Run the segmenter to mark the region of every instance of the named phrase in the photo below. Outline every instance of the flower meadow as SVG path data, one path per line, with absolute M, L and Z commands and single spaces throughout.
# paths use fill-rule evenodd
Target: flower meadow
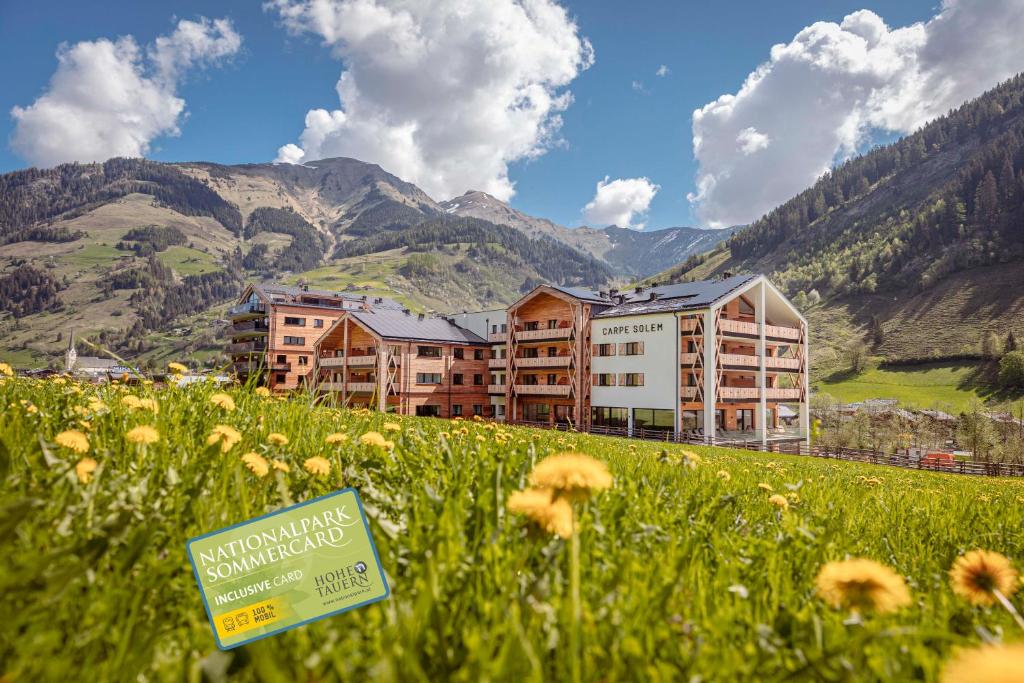
M 66 378 L 26 379 L 4 376 L 0 380 L 0 581 L 5 609 L 0 625 L 0 680 L 290 681 L 813 680 L 1011 681 L 1024 672 L 1024 595 L 1018 570 L 1024 563 L 1024 481 L 973 478 L 798 457 L 672 445 L 514 427 L 480 421 L 401 417 L 320 405 L 304 394 L 284 398 L 246 387 L 79 384 Z M 188 538 L 348 486 L 359 490 L 392 591 L 390 599 L 222 653 L 216 649 L 184 547 Z

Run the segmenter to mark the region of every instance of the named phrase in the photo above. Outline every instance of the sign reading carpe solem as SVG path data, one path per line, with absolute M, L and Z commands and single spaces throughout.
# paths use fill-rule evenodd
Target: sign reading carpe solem
M 390 593 L 357 491 L 349 488 L 188 540 L 187 550 L 218 647 L 225 650 L 329 616 L 386 599 Z

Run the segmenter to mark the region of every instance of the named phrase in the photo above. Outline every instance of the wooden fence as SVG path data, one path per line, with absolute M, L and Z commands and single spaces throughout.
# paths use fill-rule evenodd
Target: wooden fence
M 893 454 L 863 449 L 845 448 L 828 448 L 821 446 L 810 446 L 802 440 L 773 441 L 763 444 L 759 441 L 742 441 L 698 438 L 677 434 L 669 430 L 635 428 L 631 435 L 626 428 L 594 426 L 583 431 L 568 423 L 549 424 L 545 422 L 514 421 L 509 424 L 571 432 L 584 432 L 591 434 L 664 442 L 707 446 L 711 445 L 760 452 L 799 455 L 829 459 L 876 464 L 911 469 L 970 475 L 1002 477 L 1024 477 L 1024 464 L 1008 463 L 990 463 L 966 461 L 929 461 L 913 458 L 905 454 Z

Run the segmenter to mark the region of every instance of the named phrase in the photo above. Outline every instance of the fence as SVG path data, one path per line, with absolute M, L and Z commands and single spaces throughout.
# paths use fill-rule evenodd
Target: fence
M 840 447 L 832 448 L 808 445 L 803 440 L 773 441 L 763 444 L 759 441 L 735 441 L 701 438 L 678 434 L 670 430 L 635 428 L 631 435 L 625 427 L 592 426 L 582 431 L 571 424 L 522 421 L 516 421 L 509 424 L 571 432 L 585 432 L 591 434 L 665 442 L 707 446 L 711 445 L 760 452 L 787 454 L 856 462 L 860 462 L 919 470 L 971 475 L 1002 477 L 1024 477 L 1024 464 L 1008 463 L 990 463 L 963 461 L 929 461 L 911 457 L 905 454 L 892 454 L 869 450 Z

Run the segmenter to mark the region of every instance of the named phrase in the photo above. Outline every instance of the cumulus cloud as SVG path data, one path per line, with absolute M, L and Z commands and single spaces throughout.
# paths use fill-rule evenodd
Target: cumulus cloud
M 130 35 L 115 40 L 101 39 L 60 46 L 57 53 L 58 65 L 45 92 L 29 106 L 12 108 L 15 127 L 11 142 L 13 150 L 33 165 L 50 166 L 69 161 L 101 161 L 116 156 L 136 157 L 145 155 L 153 138 L 177 134 L 186 102 L 176 95 L 178 84 L 189 69 L 216 63 L 238 52 L 242 39 L 227 19 L 210 20 L 202 18 L 198 21 L 180 20 L 171 35 L 160 37 L 144 52 Z
M 583 209 L 583 217 L 589 224 L 602 226 L 613 225 L 625 228 L 644 229 L 645 223 L 636 221 L 643 218 L 660 187 L 645 177 L 609 180 L 607 176 L 597 183 L 595 196 Z
M 699 165 L 695 192 L 688 196 L 699 216 L 711 228 L 749 222 L 808 187 L 837 160 L 853 155 L 873 131 L 906 134 L 1024 68 L 1024 9 L 1019 0 L 945 0 L 938 14 L 928 21 L 892 29 L 875 13 L 863 9 L 846 16 L 841 23 L 818 22 L 800 31 L 790 43 L 772 46 L 769 59 L 750 74 L 736 94 L 725 94 L 693 113 L 693 150 Z
M 560 114 L 573 100 L 566 87 L 593 62 L 593 50 L 564 9 L 552 0 L 466 2 L 452 0 L 273 0 L 264 6 L 278 13 L 290 33 L 317 35 L 345 65 L 336 86 L 340 108 L 309 110 L 298 143 L 281 146 L 276 161 L 293 163 L 333 156 L 348 156 L 375 163 L 422 188 L 438 199 L 453 197 L 469 189 L 480 189 L 506 201 L 515 193 L 507 172 L 510 162 L 538 157 L 559 142 Z
M 658 68 L 654 74 L 659 77 L 664 77 L 672 73 L 667 65 L 662 64 Z

